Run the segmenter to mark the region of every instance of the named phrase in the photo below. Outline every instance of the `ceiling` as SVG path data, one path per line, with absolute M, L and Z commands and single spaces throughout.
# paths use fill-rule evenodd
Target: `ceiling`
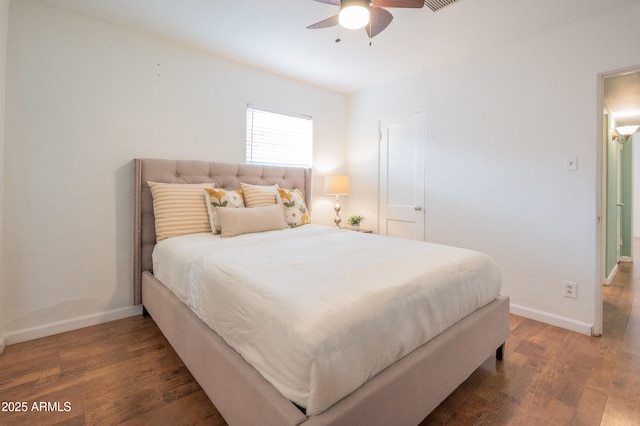
M 624 73 L 620 75 L 604 78 L 604 104 L 616 120 L 617 126 L 640 125 L 640 69 L 633 72 Z
M 40 0 L 45 3 L 75 13 L 191 46 L 221 57 L 343 93 L 350 93 L 488 50 L 503 44 L 638 0 L 460 0 L 435 12 L 426 7 L 419 9 L 388 8 L 395 18 L 388 28 L 372 40 L 371 46 L 364 30 L 348 30 L 333 28 L 309 30 L 307 26 L 336 14 L 339 7 L 311 0 Z M 339 44 L 334 41 L 338 36 L 342 40 Z
M 339 7 L 311 0 L 78 0 L 40 0 L 45 3 L 71 12 L 190 46 L 220 57 L 343 93 L 350 93 L 450 62 L 611 9 L 636 0 L 459 0 L 435 13 L 427 7 L 420 9 L 387 8 L 395 18 L 387 29 L 370 41 L 364 30 L 349 30 L 334 28 L 308 30 L 307 26 L 336 14 Z M 640 124 L 640 72 L 606 78 L 604 103 L 620 125 Z M 630 117 L 616 116 L 624 111 L 636 111 L 637 115 Z

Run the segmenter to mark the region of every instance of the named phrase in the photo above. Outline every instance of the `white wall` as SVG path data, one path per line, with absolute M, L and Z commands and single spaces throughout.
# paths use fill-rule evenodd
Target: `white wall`
M 5 346 L 5 338 L 4 333 L 5 329 L 4 322 L 5 303 L 4 278 L 4 258 L 3 254 L 4 230 L 4 163 L 6 157 L 4 156 L 5 143 L 5 90 L 6 60 L 9 8 L 9 0 L 0 0 L 0 352 L 1 354 Z
M 599 160 L 598 131 L 601 110 L 598 106 L 598 74 L 640 64 L 640 25 L 640 1 L 624 7 L 542 33 L 460 62 L 439 67 L 414 76 L 360 92 L 350 97 L 348 168 L 353 182 L 350 211 L 373 219 L 368 226 L 377 224 L 378 118 L 425 110 L 428 116 L 428 143 L 426 159 L 426 233 L 429 241 L 481 250 L 493 256 L 503 268 L 503 293 L 511 297 L 513 312 L 588 334 L 595 320 L 596 292 L 600 290 L 597 250 L 597 205 Z M 563 298 L 561 289 L 563 280 L 578 282 L 578 300 Z M 564 171 L 564 156 L 578 155 L 578 171 Z
M 244 162 L 245 107 L 248 102 L 314 116 L 314 163 L 321 172 L 346 171 L 346 96 L 225 61 L 159 39 L 75 15 L 36 2 L 18 1 L 11 4 L 7 77 L 7 117 L 5 195 L 6 220 L 5 237 L 5 316 L 9 343 L 102 320 L 133 314 L 130 259 L 131 159 L 141 157 Z M 313 206 L 313 222 L 332 224 L 331 198 L 319 196 Z M 318 172 L 315 194 L 319 195 L 321 178 Z

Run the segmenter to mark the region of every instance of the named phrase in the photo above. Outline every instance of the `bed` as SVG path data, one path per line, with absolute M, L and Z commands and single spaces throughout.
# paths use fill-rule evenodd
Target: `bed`
M 502 296 L 492 297 L 491 301 L 464 317 L 399 358 L 335 401 L 318 403 L 309 410 L 302 409 L 288 398 L 250 364 L 217 333 L 202 319 L 203 315 L 179 297 L 154 275 L 152 253 L 156 245 L 156 234 L 153 201 L 148 182 L 191 184 L 214 182 L 216 188 L 237 189 L 242 182 L 257 185 L 277 185 L 282 188 L 300 190 L 308 205 L 311 192 L 311 172 L 307 169 L 193 161 L 146 159 L 136 159 L 133 163 L 134 176 L 133 201 L 133 240 L 134 300 L 148 312 L 209 397 L 229 424 L 317 425 L 378 424 L 417 425 L 482 363 L 495 352 L 501 360 L 503 345 L 509 333 L 509 315 L 508 298 Z M 327 237 L 311 225 L 292 230 L 291 235 L 316 234 Z M 330 230 L 343 238 L 353 239 L 355 232 Z M 357 238 L 376 238 L 375 242 L 385 237 L 358 234 Z M 196 241 L 210 237 L 194 235 Z M 174 273 L 162 275 L 170 278 Z

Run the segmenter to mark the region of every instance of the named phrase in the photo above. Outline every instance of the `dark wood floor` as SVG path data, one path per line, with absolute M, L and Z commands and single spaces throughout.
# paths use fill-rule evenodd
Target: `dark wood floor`
M 634 269 L 631 264 L 621 264 L 620 271 L 611 286 L 604 288 L 604 336 L 599 338 L 589 337 L 512 315 L 511 330 L 503 363 L 490 358 L 478 370 L 423 421 L 421 425 L 640 425 L 640 297 L 636 297 L 640 288 L 640 265 Z M 222 425 L 226 424 L 150 318 L 134 317 L 54 336 L 8 346 L 0 359 L 0 399 L 3 409 L 16 409 L 15 403 L 26 403 L 26 412 L 0 411 L 0 424 L 85 425 L 129 424 L 134 425 Z
M 507 342 L 505 360 L 501 363 L 489 358 L 476 372 L 424 420 L 423 425 L 640 425 L 640 299 L 637 295 L 640 288 L 640 264 L 634 269 L 630 263 L 620 263 L 620 270 L 611 286 L 603 288 L 604 310 L 604 332 L 602 337 L 589 337 L 513 315 L 511 317 L 511 335 Z

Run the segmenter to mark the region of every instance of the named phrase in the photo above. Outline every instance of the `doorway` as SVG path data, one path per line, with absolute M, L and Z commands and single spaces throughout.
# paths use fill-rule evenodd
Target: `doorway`
M 600 87 L 599 94 L 601 100 L 599 104 L 601 119 L 600 177 L 599 216 L 600 221 L 599 248 L 600 270 L 599 279 L 602 284 L 609 285 L 617 273 L 620 262 L 629 262 L 633 261 L 634 215 L 640 213 L 640 209 L 634 209 L 634 175 L 640 175 L 634 172 L 634 136 L 627 137 L 615 129 L 621 126 L 640 124 L 640 67 L 601 74 L 599 80 Z M 602 334 L 602 290 L 596 286 L 594 335 Z

